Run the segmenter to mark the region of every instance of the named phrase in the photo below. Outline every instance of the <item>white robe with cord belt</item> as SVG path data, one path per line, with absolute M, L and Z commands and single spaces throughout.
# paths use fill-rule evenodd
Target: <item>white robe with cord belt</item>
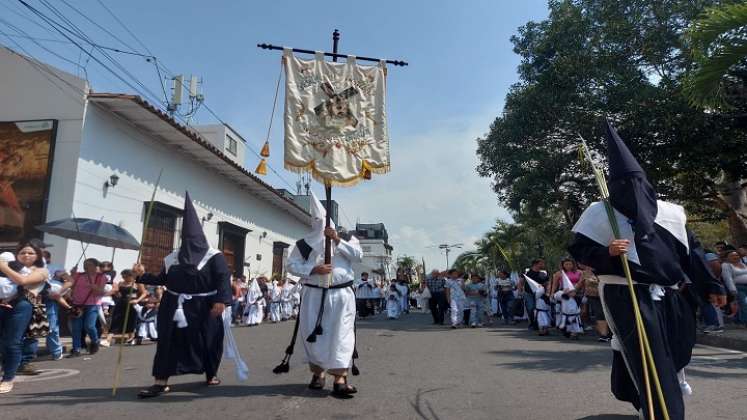
M 298 339 L 303 342 L 308 362 L 324 369 L 346 369 L 350 367 L 355 343 L 354 327 L 356 311 L 355 294 L 351 287 L 328 289 L 325 299 L 325 306 L 321 324 L 324 333 L 316 337 L 316 342 L 310 344 L 306 339 L 315 329 L 323 290 L 317 287 L 302 287 Z M 340 243 L 332 247 L 332 286 L 354 281 L 353 262 L 361 262 L 363 253 L 357 239 L 353 237 L 350 241 L 340 240 Z M 289 272 L 302 278 L 302 284 L 316 286 L 325 283 L 327 276 L 310 275 L 314 267 L 324 263 L 324 250 L 322 245 L 310 252 L 308 259 L 304 259 L 297 247 L 293 248 L 288 259 L 287 266 Z

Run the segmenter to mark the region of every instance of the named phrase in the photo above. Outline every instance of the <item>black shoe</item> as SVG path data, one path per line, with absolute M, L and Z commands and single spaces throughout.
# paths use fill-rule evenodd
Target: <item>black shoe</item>
M 135 345 L 142 345 L 142 341 L 143 341 L 142 337 L 136 337 L 135 340 Z
M 42 371 L 37 369 L 30 363 L 26 363 L 19 367 L 16 373 L 18 375 L 30 376 L 34 376 L 38 375 L 42 373 Z
M 316 390 L 320 390 L 324 388 L 325 384 L 325 377 L 321 377 L 317 375 L 313 375 L 311 381 L 308 386 L 309 389 Z
M 166 385 L 156 385 L 154 384 L 148 388 L 140 391 L 137 395 L 139 399 L 143 399 L 156 397 L 162 394 L 170 392 L 170 388 Z
M 89 347 L 89 355 L 93 355 L 97 353 L 99 351 L 100 347 L 99 343 L 91 343 Z
M 353 398 L 353 394 L 357 393 L 357 389 L 353 386 L 346 383 L 335 383 L 331 395 L 338 398 L 344 399 L 348 399 Z
M 81 354 L 79 350 L 72 350 L 67 357 L 70 358 L 76 358 L 81 356 Z

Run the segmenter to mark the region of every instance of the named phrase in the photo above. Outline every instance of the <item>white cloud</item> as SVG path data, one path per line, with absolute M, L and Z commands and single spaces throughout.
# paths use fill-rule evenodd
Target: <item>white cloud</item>
M 445 257 L 439 249 L 427 247 L 444 243 L 463 243 L 465 250 L 474 249 L 473 243 L 494 224 L 496 218 L 509 219 L 508 213 L 499 206 L 489 180 L 478 176 L 475 171 L 478 162 L 475 139 L 486 132 L 500 107 L 493 107 L 481 115 L 436 122 L 430 129 L 420 134 L 399 137 L 393 132 L 391 148 L 392 173 L 374 177 L 373 181 L 362 183 L 353 188 L 336 188 L 332 197 L 339 202 L 350 221 L 341 216 L 343 224 L 353 224 L 357 221 L 368 223 L 384 222 L 387 227 L 395 256 L 405 254 L 425 259 L 428 269 L 446 267 Z M 462 251 L 455 249 L 450 256 L 450 263 Z

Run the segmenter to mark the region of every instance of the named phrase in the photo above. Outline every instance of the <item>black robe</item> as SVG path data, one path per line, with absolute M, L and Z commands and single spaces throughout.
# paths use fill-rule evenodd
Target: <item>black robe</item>
M 687 231 L 688 249 L 667 230 L 658 225 L 654 225 L 654 231 L 643 237 L 636 237 L 635 244 L 640 263 L 629 262 L 633 280 L 637 282 L 636 294 L 671 420 L 684 419 L 684 402 L 676 373 L 689 364 L 695 341 L 695 308 L 692 303 L 700 298 L 707 299 L 707 294 L 720 292 L 721 288 L 706 267 L 701 246 L 692 233 Z M 630 293 L 626 285 L 605 284 L 601 295 L 610 326 L 622 346 L 623 352 L 614 351 L 611 379 L 613 393 L 618 399 L 629 402 L 646 413 L 646 400 L 640 353 Z M 569 248 L 570 253 L 578 262 L 592 267 L 598 275 L 613 275 L 625 277 L 620 258 L 610 256 L 607 246 L 602 245 L 580 233 L 576 233 L 573 243 Z M 665 294 L 658 302 L 652 299 L 648 285 L 674 286 L 681 283 L 686 277 L 692 282 L 682 290 L 665 289 Z M 656 390 L 652 389 L 656 419 L 663 418 L 656 396 Z
M 166 274 L 163 270 L 159 275 L 145 274 L 138 278 L 137 282 L 149 285 L 165 286 L 169 290 L 164 292 L 158 312 L 157 325 L 158 339 L 152 374 L 157 379 L 165 379 L 171 376 L 185 374 L 205 374 L 208 380 L 216 376 L 222 358 L 224 334 L 222 316 L 210 317 L 209 313 L 214 303 L 223 303 L 229 306 L 232 301 L 232 292 L 230 282 L 230 273 L 223 255 L 219 253 L 209 259 L 207 263 L 198 271 L 195 267 L 176 263 L 171 266 Z M 178 328 L 173 319 L 178 306 L 178 296 L 167 291 L 189 294 L 207 293 L 217 291 L 215 295 L 203 297 L 194 297 L 183 302 L 183 308 L 188 324 L 186 328 Z

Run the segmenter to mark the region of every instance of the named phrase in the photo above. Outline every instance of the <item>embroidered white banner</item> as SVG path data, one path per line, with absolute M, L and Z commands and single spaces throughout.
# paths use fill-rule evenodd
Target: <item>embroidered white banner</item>
M 290 49 L 285 49 L 283 57 L 286 73 L 285 132 L 285 168 L 298 172 L 310 172 L 319 182 L 342 186 L 352 185 L 373 173 L 386 173 L 390 170 L 389 147 L 385 107 L 386 73 L 385 61 L 373 66 L 359 66 L 354 56 L 348 56 L 346 62 L 331 62 L 324 60 L 323 53 L 317 53 L 313 60 L 303 60 L 295 57 Z

